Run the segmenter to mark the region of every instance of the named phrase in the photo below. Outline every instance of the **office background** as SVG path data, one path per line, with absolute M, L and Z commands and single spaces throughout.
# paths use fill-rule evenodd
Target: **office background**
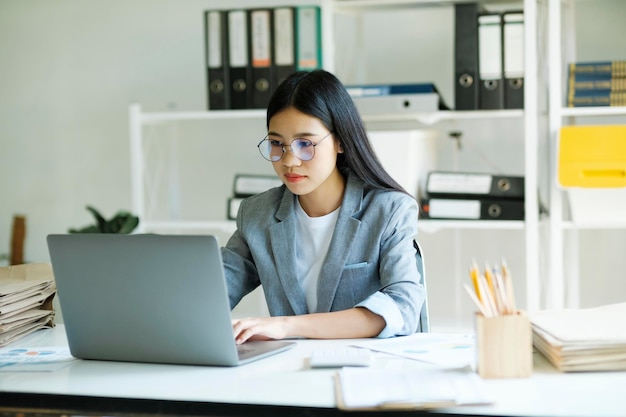
M 0 191 L 0 254 L 9 252 L 12 215 L 22 214 L 27 217 L 25 257 L 28 262 L 48 262 L 45 236 L 93 222 L 84 206 L 93 205 L 108 217 L 131 206 L 128 105 L 137 101 L 145 111 L 186 110 L 206 110 L 203 31 L 203 10 L 219 7 L 224 2 L 204 0 L 139 0 L 102 2 L 71 0 L 3 0 L 0 4 Z M 453 99 L 453 11 L 450 6 L 426 10 L 381 12 L 364 20 L 371 29 L 362 41 L 367 47 L 366 66 L 358 66 L 344 43 L 335 47 L 346 48 L 335 65 L 344 82 L 434 82 L 450 105 Z M 259 157 L 255 145 L 265 133 L 263 120 L 178 124 L 145 132 L 163 140 L 178 139 L 179 194 L 196 196 L 185 207 L 161 206 L 162 210 L 192 218 L 225 219 L 226 198 L 232 193 L 232 177 L 238 173 L 273 174 L 271 167 Z M 432 324 L 464 322 L 473 309 L 461 287 L 470 259 L 497 261 L 505 253 L 515 276 L 520 276 L 518 298 L 524 300 L 523 281 L 524 269 L 522 231 L 445 231 L 419 236 L 426 252 Z M 497 140 L 475 141 L 456 152 L 454 143 L 441 132 L 428 132 L 437 140 L 436 164 L 443 169 L 457 168 L 484 171 L 485 166 L 501 168 L 511 174 L 521 173 L 521 122 L 501 121 L 491 123 L 469 122 L 452 127 L 464 130 L 466 138 L 495 137 L 491 130 L 508 133 Z M 581 307 L 624 301 L 626 232 L 605 230 L 579 232 L 580 249 Z M 626 59 L 626 29 L 620 24 L 626 14 L 626 1 L 604 0 L 599 8 L 591 1 L 576 2 L 577 60 Z M 237 1 L 242 8 L 284 4 L 288 2 Z M 344 34 L 340 23 L 336 28 L 337 36 L 349 38 L 347 21 Z M 495 147 L 497 158 L 487 157 Z M 307 4 L 303 0 L 288 4 Z

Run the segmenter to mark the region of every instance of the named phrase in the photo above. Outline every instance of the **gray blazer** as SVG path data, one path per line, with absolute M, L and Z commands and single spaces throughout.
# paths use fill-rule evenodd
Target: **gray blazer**
M 386 327 L 377 337 L 412 334 L 418 330 L 420 310 L 427 294 L 417 268 L 413 240 L 417 233 L 418 210 L 416 201 L 410 196 L 400 192 L 366 188 L 363 183 L 352 174 L 348 179 L 344 196 L 327 256 L 321 271 L 317 292 L 317 312 L 338 311 L 360 306 L 382 316 L 386 321 Z M 236 220 L 237 229 L 222 250 L 231 307 L 235 306 L 244 296 L 262 284 L 269 311 L 272 316 L 298 315 L 309 313 L 296 273 L 295 257 L 307 254 L 296 254 L 294 242 L 296 238 L 295 196 L 284 186 L 247 198 L 242 202 Z

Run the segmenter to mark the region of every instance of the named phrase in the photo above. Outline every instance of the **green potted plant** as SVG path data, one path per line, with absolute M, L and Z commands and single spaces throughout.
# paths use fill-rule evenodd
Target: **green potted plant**
M 107 220 L 94 208 L 90 206 L 86 206 L 86 208 L 94 217 L 97 223 L 77 229 L 70 228 L 68 233 L 105 233 L 128 234 L 132 232 L 139 224 L 139 218 L 126 211 L 118 211 L 111 219 Z

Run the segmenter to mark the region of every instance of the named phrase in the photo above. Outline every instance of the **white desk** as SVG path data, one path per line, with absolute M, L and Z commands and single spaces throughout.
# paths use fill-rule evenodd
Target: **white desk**
M 0 372 L 0 412 L 2 407 L 105 412 L 109 415 L 150 414 L 238 415 L 309 416 L 329 416 L 371 414 L 341 411 L 335 408 L 333 370 L 308 368 L 308 358 L 312 350 L 324 346 L 343 345 L 353 342 L 344 340 L 324 341 L 302 340 L 291 350 L 244 366 L 233 368 L 144 364 L 77 360 L 67 367 L 53 372 Z M 626 416 L 626 372 L 564 374 L 556 372 L 541 355 L 535 354 L 535 372 L 530 379 L 486 380 L 487 388 L 495 401 L 493 405 L 460 407 L 436 410 L 441 414 L 520 416 Z M 16 342 L 10 347 L 37 347 L 66 346 L 64 327 L 60 325 L 54 329 L 42 330 Z M 373 366 L 392 367 L 423 367 L 419 362 L 382 355 L 375 357 Z M 391 415 L 419 415 L 419 411 L 399 413 L 383 413 Z

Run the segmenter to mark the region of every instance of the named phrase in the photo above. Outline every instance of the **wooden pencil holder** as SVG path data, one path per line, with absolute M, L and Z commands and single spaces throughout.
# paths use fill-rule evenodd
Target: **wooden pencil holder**
M 477 369 L 479 375 L 483 378 L 518 378 L 529 377 L 532 373 L 533 360 L 532 353 L 532 333 L 529 319 L 524 312 L 518 311 L 518 314 L 505 315 L 493 317 L 486 317 L 481 314 L 476 314 Z

